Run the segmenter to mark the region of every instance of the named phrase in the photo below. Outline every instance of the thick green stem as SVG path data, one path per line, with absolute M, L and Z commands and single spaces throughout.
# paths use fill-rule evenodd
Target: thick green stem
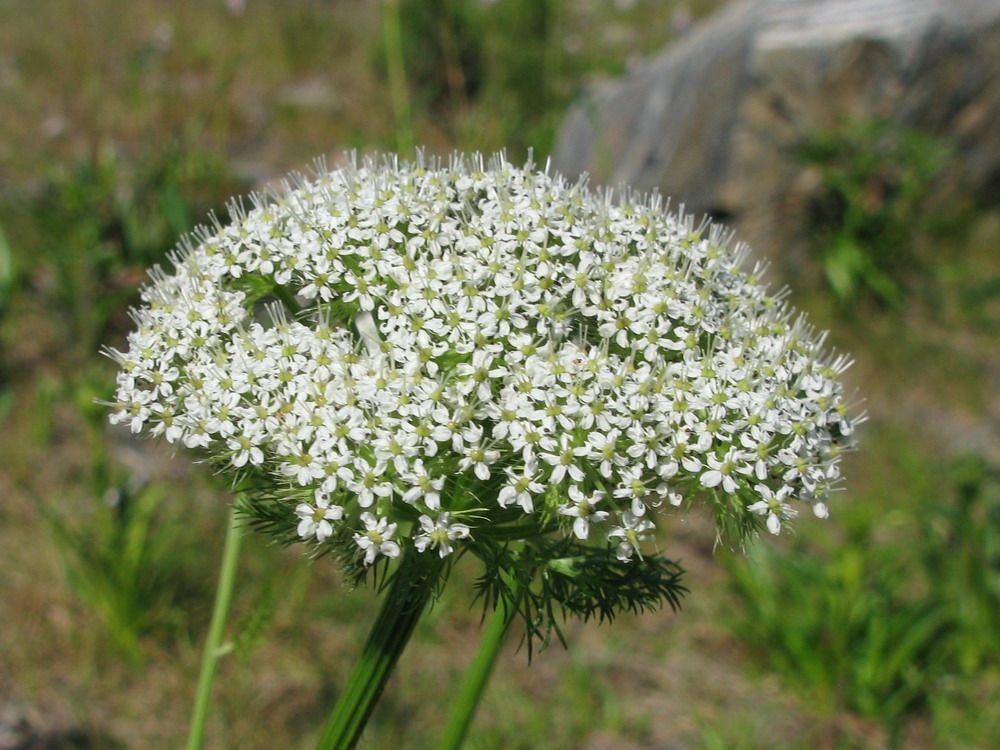
M 235 504 L 231 510 L 214 606 L 207 640 L 204 648 L 201 667 L 189 732 L 186 750 L 199 750 L 202 746 L 205 724 L 212 685 L 218 661 L 223 654 L 221 643 L 227 616 L 232 597 L 241 537 Z
M 349 750 L 355 746 L 397 662 L 434 591 L 440 568 L 419 570 L 422 562 L 407 554 L 400 563 L 395 577 L 386 595 L 367 642 L 328 721 L 326 728 L 317 746 L 317 750 Z
M 514 604 L 501 600 L 492 614 L 481 637 L 478 648 L 473 660 L 462 681 L 439 750 L 457 750 L 462 746 L 469 729 L 477 707 L 491 674 L 504 639 L 516 610 Z

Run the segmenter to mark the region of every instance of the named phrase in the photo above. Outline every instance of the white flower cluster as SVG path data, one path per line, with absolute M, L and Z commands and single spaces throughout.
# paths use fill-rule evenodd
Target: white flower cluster
M 706 496 L 746 519 L 760 513 L 775 534 L 803 502 L 821 517 L 852 429 L 837 376 L 849 362 L 826 356 L 812 331 L 740 267 L 744 252 L 732 252 L 724 232 L 664 213 L 656 200 L 614 199 L 552 175 L 494 160 L 454 158 L 449 164 L 376 162 L 348 166 L 289 186 L 281 195 L 238 211 L 232 224 L 202 231 L 173 258 L 174 273 L 154 270 L 125 353 L 111 352 L 121 366 L 112 420 L 209 454 L 236 470 L 262 472 L 274 478 L 299 520 L 298 536 L 320 543 L 347 538 L 370 565 L 378 556 L 397 556 L 408 533 L 416 550 L 446 555 L 462 544 L 504 529 L 552 530 L 615 546 L 621 560 L 637 555 L 652 526 L 650 507 Z

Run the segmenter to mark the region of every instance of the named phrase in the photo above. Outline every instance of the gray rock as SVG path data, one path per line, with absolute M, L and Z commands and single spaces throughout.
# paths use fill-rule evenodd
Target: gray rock
M 765 254 L 788 253 L 803 245 L 808 226 L 807 207 L 818 187 L 816 178 L 795 155 L 805 141 L 843 122 L 881 120 L 941 138 L 951 149 L 949 161 L 934 183 L 940 192 L 1000 191 L 1000 0 L 741 0 L 728 6 L 622 80 L 598 85 L 569 114 L 558 139 L 553 165 L 570 178 L 588 171 L 594 183 L 659 191 L 691 212 L 719 217 Z

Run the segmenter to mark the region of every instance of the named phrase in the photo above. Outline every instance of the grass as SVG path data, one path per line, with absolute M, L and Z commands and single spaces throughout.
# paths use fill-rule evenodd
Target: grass
M 761 668 L 784 675 L 788 682 L 809 691 L 830 715 L 848 711 L 881 724 L 892 747 L 903 747 L 905 724 L 919 715 L 936 716 L 968 706 L 969 694 L 942 695 L 942 686 L 963 685 L 974 693 L 984 687 L 1000 664 L 996 647 L 1000 634 L 1000 473 L 980 458 L 946 459 L 925 454 L 922 446 L 907 435 L 893 430 L 869 435 L 868 460 L 881 466 L 875 482 L 840 509 L 842 536 L 834 539 L 810 527 L 784 549 L 760 543 L 748 559 L 727 559 L 733 597 L 729 625 Z M 889 506 L 899 496 L 906 505 Z
M 892 307 L 900 303 L 905 287 L 922 274 L 914 248 L 917 238 L 927 234 L 935 219 L 942 224 L 942 217 L 928 217 L 929 189 L 948 156 L 948 143 L 916 130 L 903 128 L 893 122 L 871 119 L 842 123 L 828 131 L 814 134 L 802 144 L 798 155 L 803 164 L 818 171 L 823 189 L 812 205 L 812 224 L 823 245 L 823 271 L 832 292 L 843 305 L 852 304 L 867 292 Z
M 181 557 L 170 544 L 180 529 L 176 519 L 168 516 L 166 525 L 159 510 L 167 494 L 167 486 L 156 484 L 139 487 L 111 488 L 88 507 L 44 506 L 48 529 L 62 557 L 68 583 L 80 599 L 99 616 L 111 639 L 133 662 L 141 661 L 140 637 L 152 630 L 178 624 L 170 620 L 179 612 L 177 591 L 180 583 Z
M 399 0 L 398 49 L 387 48 L 382 3 L 250 1 L 242 13 L 194 0 L 72 3 L 39 1 L 0 4 L 0 109 L 0 187 L 0 448 L 5 458 L 0 475 L 0 621 L 0 675 L 0 707 L 24 703 L 38 732 L 75 729 L 91 747 L 175 747 L 186 726 L 225 520 L 227 495 L 186 458 L 109 428 L 96 398 L 108 398 L 113 367 L 95 354 L 101 345 L 121 346 L 144 268 L 162 260 L 178 236 L 228 199 L 327 152 L 392 148 L 409 138 L 435 151 L 508 148 L 513 158 L 549 153 L 563 110 L 590 78 L 625 71 L 631 54 L 655 51 L 669 33 L 672 5 L 650 1 Z M 474 726 L 469 748 L 637 748 L 681 742 L 695 748 L 984 748 L 1000 745 L 997 558 L 997 458 L 988 423 L 1000 323 L 997 213 L 972 207 L 962 230 L 949 235 L 911 220 L 925 196 L 904 190 L 873 212 L 862 187 L 879 175 L 925 175 L 904 135 L 857 128 L 816 135 L 810 163 L 824 165 L 831 197 L 825 228 L 871 252 L 878 222 L 911 231 L 873 261 L 894 284 L 894 310 L 871 298 L 871 280 L 850 267 L 853 301 L 846 307 L 821 290 L 796 287 L 792 294 L 859 364 L 848 374 L 873 415 L 829 523 L 801 519 L 799 535 L 763 545 L 750 561 L 714 560 L 705 519 L 676 519 L 662 550 L 688 569 L 685 611 L 623 618 L 613 628 L 568 623 L 569 650 L 548 648 L 530 665 L 510 638 Z M 304 565 L 298 549 L 278 550 L 248 534 L 208 735 L 211 747 L 311 747 L 377 606 L 369 592 L 348 590 L 326 564 Z M 367 737 L 370 746 L 433 747 L 448 712 L 448 696 L 471 657 L 480 622 L 469 605 L 475 570 L 460 569 L 452 587 L 420 627 Z M 876 177 L 845 157 L 846 152 L 874 158 Z M 954 462 L 956 443 L 969 458 Z M 698 2 L 699 15 L 719 3 Z

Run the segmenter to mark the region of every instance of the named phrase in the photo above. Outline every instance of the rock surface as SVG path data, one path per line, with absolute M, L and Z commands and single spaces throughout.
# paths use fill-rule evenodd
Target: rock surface
M 1000 192 L 1000 8 L 999 0 L 739 0 L 697 26 L 688 35 L 620 81 L 599 85 L 571 112 L 560 134 L 553 165 L 570 178 L 588 171 L 592 182 L 614 186 L 623 183 L 644 191 L 656 189 L 696 215 L 708 214 L 736 228 L 738 235 L 766 255 L 783 254 L 782 267 L 793 270 L 808 229 L 808 206 L 818 188 L 816 177 L 796 155 L 805 141 L 840 124 L 877 120 L 924 132 L 947 143 L 951 155 L 933 186 L 941 195 L 972 194 L 994 196 Z

